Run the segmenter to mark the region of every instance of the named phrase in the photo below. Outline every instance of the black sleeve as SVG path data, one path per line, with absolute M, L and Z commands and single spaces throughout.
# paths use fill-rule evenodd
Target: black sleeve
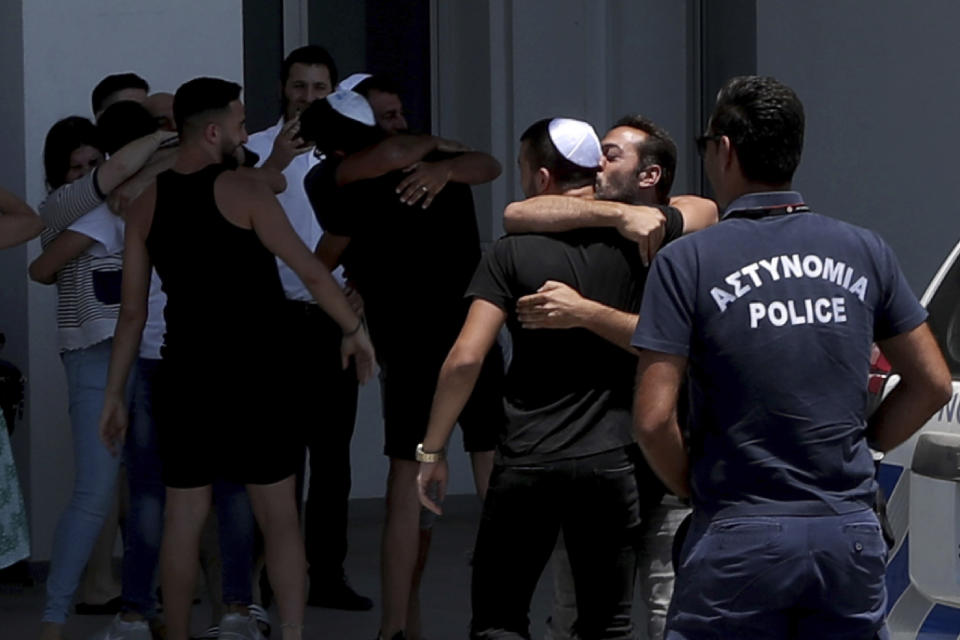
M 484 299 L 496 305 L 509 313 L 515 303 L 516 298 L 512 284 L 515 282 L 515 263 L 513 257 L 514 238 L 505 237 L 498 240 L 483 256 L 475 272 L 472 280 L 467 290 L 466 297 Z
M 675 207 L 668 205 L 658 205 L 657 208 L 666 216 L 665 234 L 663 246 L 683 235 L 684 227 L 684 222 L 681 212 Z

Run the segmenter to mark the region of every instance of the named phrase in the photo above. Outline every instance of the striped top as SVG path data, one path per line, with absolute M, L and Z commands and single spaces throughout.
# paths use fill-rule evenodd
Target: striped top
M 58 302 L 57 319 L 60 351 L 76 350 L 94 345 L 113 336 L 119 309 L 122 266 L 122 251 L 110 252 L 88 250 L 65 264 L 57 275 Z M 105 202 L 95 183 L 95 172 L 52 191 L 38 209 L 46 228 L 41 235 L 41 243 L 45 249 L 64 229 Z

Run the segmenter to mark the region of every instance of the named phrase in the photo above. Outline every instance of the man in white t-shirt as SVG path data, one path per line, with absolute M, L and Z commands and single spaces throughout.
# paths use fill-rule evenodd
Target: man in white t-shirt
M 290 365 L 298 371 L 297 379 L 302 383 L 300 416 L 305 442 L 310 451 L 309 491 L 304 512 L 306 553 L 309 566 L 310 586 L 308 605 L 348 610 L 369 610 L 374 605 L 370 599 L 355 592 L 348 583 L 343 568 L 347 547 L 348 502 L 351 484 L 350 447 L 357 411 L 357 379 L 352 369 L 342 370 L 340 353 L 341 330 L 315 303 L 304 285 L 292 270 L 278 258 L 278 267 L 290 311 L 289 327 L 299 335 L 300 352 L 291 355 Z M 300 113 L 312 102 L 329 94 L 337 82 L 337 70 L 331 55 L 322 47 L 311 45 L 294 50 L 284 61 L 281 75 L 283 115 L 275 126 L 249 136 L 247 147 L 260 156 L 262 165 L 283 171 L 288 188 L 277 196 L 293 228 L 308 247 L 316 247 L 323 233 L 303 186 L 304 177 L 320 161 L 298 135 Z M 362 308 L 359 297 L 347 292 L 359 313 Z M 333 274 L 343 284 L 342 269 Z M 306 401 L 319 395 L 319 403 Z

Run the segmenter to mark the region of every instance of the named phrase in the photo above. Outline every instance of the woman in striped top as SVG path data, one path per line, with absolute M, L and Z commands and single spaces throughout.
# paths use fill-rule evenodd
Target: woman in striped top
M 44 150 L 44 164 L 50 193 L 38 210 L 46 228 L 40 237 L 46 252 L 30 266 L 30 276 L 39 282 L 58 283 L 58 330 L 61 355 L 66 371 L 74 456 L 75 478 L 71 500 L 61 516 L 55 531 L 41 639 L 60 639 L 71 600 L 109 509 L 114 492 L 119 462 L 100 441 L 98 426 L 113 335 L 119 306 L 123 231 L 122 222 L 106 207 L 105 197 L 143 166 L 170 133 L 160 132 L 146 136 L 124 147 L 105 162 L 95 126 L 86 118 L 70 117 L 56 123 L 47 134 Z

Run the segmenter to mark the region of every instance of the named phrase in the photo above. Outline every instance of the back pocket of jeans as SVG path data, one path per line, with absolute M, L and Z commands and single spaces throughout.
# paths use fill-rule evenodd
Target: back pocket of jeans
M 92 281 L 95 298 L 103 305 L 116 305 L 121 303 L 121 296 L 122 270 L 114 270 L 110 271 L 92 271 Z

